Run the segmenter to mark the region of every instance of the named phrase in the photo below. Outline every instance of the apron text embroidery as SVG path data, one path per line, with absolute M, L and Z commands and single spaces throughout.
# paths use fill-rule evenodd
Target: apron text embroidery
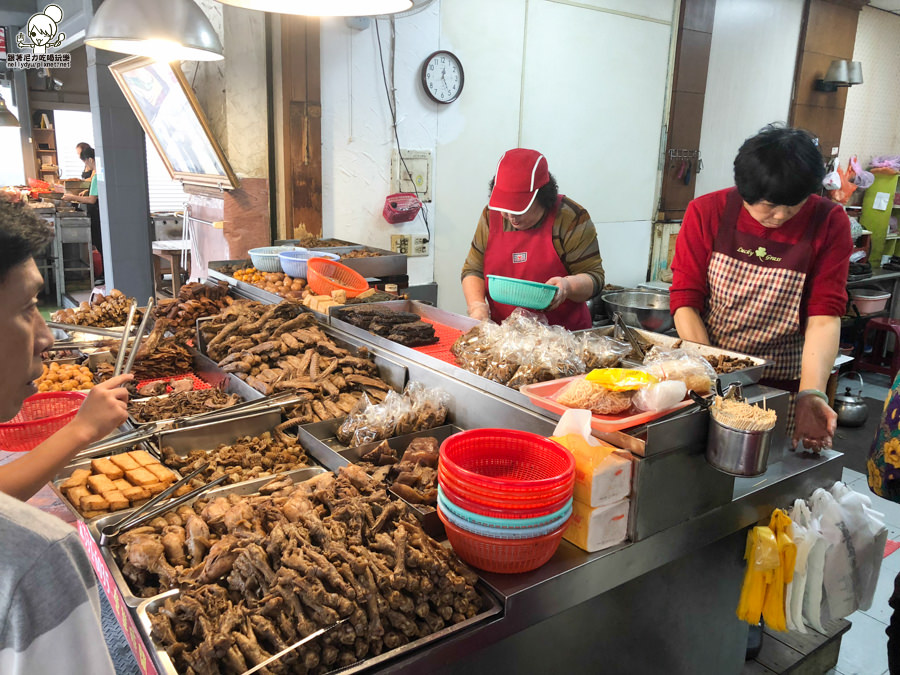
M 755 251 L 738 247 L 736 252 L 750 256 L 754 255 L 761 260 L 765 261 L 780 262 L 783 258 L 769 255 L 765 247 L 758 247 Z

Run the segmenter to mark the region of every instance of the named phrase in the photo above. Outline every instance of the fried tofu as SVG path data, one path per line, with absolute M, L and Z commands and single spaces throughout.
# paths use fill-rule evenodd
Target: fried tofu
M 71 476 L 60 484 L 60 489 L 65 490 L 86 485 L 88 478 L 91 474 L 91 469 L 76 469 L 71 475 Z
M 66 493 L 69 500 L 77 509 L 81 509 L 80 503 L 82 498 L 90 496 L 90 492 L 86 486 L 77 486 L 79 487 L 72 488 Z
M 158 460 L 145 450 L 136 450 L 128 453 L 133 460 L 140 466 L 146 466 L 160 462 Z
M 118 491 L 123 491 L 128 489 L 133 486 L 130 482 L 123 478 L 122 479 L 114 480 L 113 484 Z
M 157 482 L 143 487 L 153 495 L 155 495 L 165 490 L 168 486 L 168 484 L 164 482 Z
M 124 496 L 123 492 L 117 490 L 115 491 L 107 492 L 102 495 L 107 502 L 109 510 L 114 511 L 129 508 L 130 504 L 129 500 Z
M 142 486 L 146 486 L 159 482 L 156 476 L 144 467 L 140 467 L 126 472 L 126 477 L 133 485 Z
M 101 474 L 96 474 L 89 477 L 87 480 L 88 485 L 92 492 L 98 495 L 101 495 L 105 492 L 110 492 L 116 490 L 112 480 L 105 475 Z
M 123 453 L 121 454 L 110 456 L 110 461 L 118 467 L 124 472 L 125 472 L 139 468 L 139 463 L 127 453 Z
M 108 510 L 110 504 L 100 495 L 91 495 L 82 498 L 80 504 L 80 509 L 83 511 L 96 511 L 103 512 Z
M 89 519 L 108 513 L 108 510 L 89 510 L 87 511 L 81 511 L 82 518 Z
M 132 505 L 136 505 L 136 502 L 147 500 L 151 496 L 149 491 L 143 487 L 135 486 L 122 491 L 124 497 L 130 501 Z
M 123 477 L 124 473 L 123 469 L 117 466 L 108 458 L 96 458 L 91 461 L 91 465 L 92 469 L 95 474 L 102 474 L 113 480 L 118 479 Z
M 175 476 L 171 470 L 159 463 L 147 465 L 145 468 L 156 476 L 157 480 L 161 482 L 168 483 L 174 482 Z

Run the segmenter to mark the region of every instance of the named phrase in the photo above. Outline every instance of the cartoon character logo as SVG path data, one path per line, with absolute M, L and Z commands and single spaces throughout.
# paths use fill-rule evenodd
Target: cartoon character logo
M 757 247 L 759 248 L 755 251 L 755 255 L 761 260 L 765 260 L 767 255 L 767 251 L 765 247 Z
M 58 31 L 58 25 L 64 16 L 62 10 L 58 5 L 50 4 L 45 7 L 43 13 L 33 14 L 27 24 L 27 35 L 32 41 L 26 43 L 26 37 L 21 32 L 17 34 L 17 44 L 19 48 L 31 47 L 34 55 L 45 54 L 48 47 L 59 47 L 65 38 L 65 33 Z

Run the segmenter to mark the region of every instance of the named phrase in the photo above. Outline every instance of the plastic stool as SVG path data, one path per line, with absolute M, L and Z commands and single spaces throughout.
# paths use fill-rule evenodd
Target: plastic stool
M 889 375 L 892 380 L 900 369 L 900 321 L 883 317 L 876 317 L 867 322 L 864 333 L 862 350 L 857 365 L 858 370 L 873 372 Z M 894 335 L 895 341 L 893 351 L 889 354 L 885 354 L 887 336 L 890 332 Z M 866 349 L 871 345 L 871 352 L 867 354 Z

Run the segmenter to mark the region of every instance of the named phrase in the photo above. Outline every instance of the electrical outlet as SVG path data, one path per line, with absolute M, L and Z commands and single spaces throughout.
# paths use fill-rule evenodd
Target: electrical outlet
M 391 251 L 405 255 L 411 255 L 411 239 L 409 235 L 395 234 L 391 236 Z
M 428 238 L 424 236 L 412 236 L 412 247 L 409 256 L 428 256 Z

